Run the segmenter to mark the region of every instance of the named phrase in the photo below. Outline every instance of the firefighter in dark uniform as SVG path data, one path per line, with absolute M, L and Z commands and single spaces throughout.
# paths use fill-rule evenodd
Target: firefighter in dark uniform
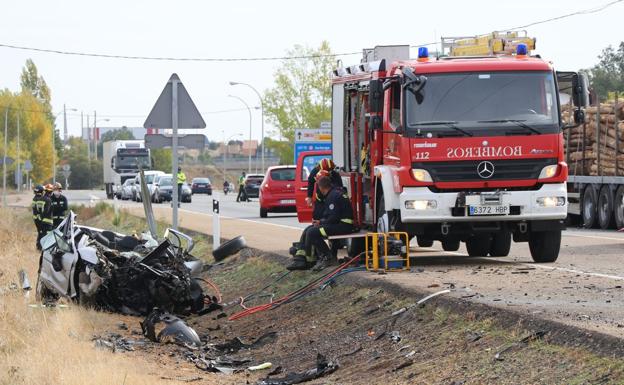
M 57 182 L 54 185 L 54 190 L 50 198 L 52 210 L 53 228 L 56 228 L 65 218 L 67 214 L 68 206 L 68 202 L 66 197 L 62 193 L 62 187 L 61 183 Z
M 316 264 L 317 256 L 314 249 L 311 250 L 310 254 L 306 254 L 305 246 L 307 230 L 315 226 L 312 224 L 303 231 L 298 243 L 294 243 L 290 252 L 294 259 L 293 263 L 286 268 L 290 270 L 299 270 L 312 268 Z M 324 197 L 317 187 L 314 197 L 313 195 L 314 201 L 312 216 L 313 222 L 321 219 L 324 211 Z M 319 178 L 329 176 L 329 172 L 325 170 L 321 170 L 316 173 L 316 180 L 321 179 Z
M 53 222 L 52 219 L 51 200 L 46 196 L 43 185 L 37 185 L 34 190 L 34 194 L 32 205 L 33 219 L 38 233 L 36 246 L 38 250 L 41 250 L 40 240 L 51 230 Z
M 318 178 L 317 179 L 317 174 L 322 171 L 327 172 L 331 180 L 333 186 L 338 187 L 343 187 L 342 179 L 340 175 L 336 169 L 334 162 L 328 158 L 323 158 L 310 172 L 308 178 L 307 193 L 306 202 L 309 206 L 313 206 L 313 199 L 314 187 Z M 318 198 L 321 196 L 317 188 L 316 195 L 317 201 L 314 201 L 314 205 L 320 200 L 322 200 Z
M 318 254 L 318 260 L 314 268 L 315 271 L 319 271 L 337 263 L 336 257 L 332 256 L 329 248 L 325 241 L 326 238 L 332 235 L 337 235 L 348 234 L 354 231 L 353 220 L 353 212 L 350 201 L 341 187 L 333 187 L 330 177 L 322 177 L 317 181 L 317 186 L 324 198 L 324 210 L 321 220 L 313 220 L 313 225 L 305 230 L 305 243 L 304 248 L 306 255 L 310 255 L 313 248 Z M 309 268 L 307 263 L 301 268 L 291 270 L 304 270 Z M 296 259 L 294 263 L 298 262 Z

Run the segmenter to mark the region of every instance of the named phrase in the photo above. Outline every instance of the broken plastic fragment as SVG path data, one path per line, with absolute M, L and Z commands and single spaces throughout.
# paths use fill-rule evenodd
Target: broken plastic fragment
M 170 342 L 179 344 L 185 346 L 192 346 L 197 347 L 201 346 L 201 341 L 195 330 L 190 327 L 183 321 L 179 318 L 161 310 L 156 307 L 145 319 L 141 324 L 144 336 L 155 342 L 166 343 Z M 166 326 L 156 336 L 155 326 L 162 321 Z
M 332 373 L 339 368 L 338 364 L 327 360 L 322 354 L 318 353 L 316 361 L 316 367 L 301 373 L 290 373 L 285 376 L 286 377 L 273 379 L 266 378 L 256 383 L 259 385 L 290 385 L 302 383 L 316 379 Z
M 248 367 L 248 370 L 253 371 L 268 369 L 272 367 L 272 363 L 269 362 L 265 362 L 265 363 L 258 365 Z

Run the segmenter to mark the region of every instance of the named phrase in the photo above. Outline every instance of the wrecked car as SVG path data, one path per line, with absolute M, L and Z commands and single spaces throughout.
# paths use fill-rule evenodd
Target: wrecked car
M 206 299 L 197 278 L 202 269 L 202 262 L 190 254 L 194 246 L 192 238 L 185 234 L 172 229 L 166 230 L 163 242 L 158 242 L 146 233 L 141 238 L 76 224 L 76 213 L 71 212 L 65 220 L 41 240 L 42 251 L 40 262 L 37 293 L 45 303 L 61 296 L 95 308 L 135 315 L 146 315 L 156 307 L 178 315 L 202 312 Z

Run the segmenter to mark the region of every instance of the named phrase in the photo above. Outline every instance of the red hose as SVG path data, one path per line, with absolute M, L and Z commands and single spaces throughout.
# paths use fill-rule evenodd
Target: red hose
M 292 292 L 270 303 L 248 308 L 238 313 L 231 315 L 228 320 L 232 321 L 266 310 L 270 309 L 283 303 L 295 296 L 309 292 L 326 282 L 350 265 L 355 261 L 359 260 L 359 256 L 354 258 L 341 264 L 338 268 L 331 272 L 312 281 L 303 287 Z
M 207 279 L 203 278 L 194 278 L 201 281 L 205 283 L 211 287 L 215 292 L 217 298 L 217 302 L 219 305 L 222 301 L 222 296 L 218 286 L 211 281 Z

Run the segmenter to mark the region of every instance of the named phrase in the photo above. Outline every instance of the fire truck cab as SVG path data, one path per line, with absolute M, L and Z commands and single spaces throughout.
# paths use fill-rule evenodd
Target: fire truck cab
M 451 55 L 430 57 L 426 48 L 419 48 L 417 60 L 409 60 L 409 46 L 379 47 L 366 51 L 362 64 L 335 70 L 332 79 L 332 158 L 348 179 L 357 222 L 361 228 L 382 231 L 405 231 L 423 247 L 430 247 L 434 240 L 440 240 L 445 251 L 456 251 L 463 241 L 470 256 L 507 256 L 512 242 L 528 242 L 535 262 L 551 262 L 557 259 L 568 206 L 566 184 L 568 169 L 564 159 L 562 130 L 566 129 L 560 115 L 560 98 L 572 98 L 576 107 L 575 118 L 577 125 L 584 120 L 582 107 L 587 104 L 587 86 L 583 75 L 569 72 L 558 74 L 549 62 L 529 53 L 534 46 L 534 39 L 520 38 L 513 34 L 489 34 L 484 37 L 443 39 L 443 47 L 450 48 Z

